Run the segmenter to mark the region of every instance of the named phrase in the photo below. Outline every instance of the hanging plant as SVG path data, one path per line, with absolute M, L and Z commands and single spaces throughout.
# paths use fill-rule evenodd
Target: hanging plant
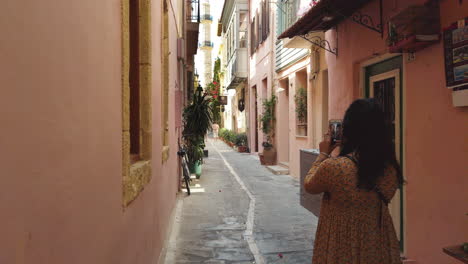
M 300 88 L 296 90 L 295 98 L 294 96 L 295 102 L 295 106 L 296 116 L 300 123 L 306 123 L 307 119 L 307 92 L 305 88 Z

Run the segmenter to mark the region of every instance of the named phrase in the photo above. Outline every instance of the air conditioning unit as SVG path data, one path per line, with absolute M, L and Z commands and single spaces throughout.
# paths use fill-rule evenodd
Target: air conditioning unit
M 185 57 L 185 50 L 184 39 L 182 38 L 178 38 L 177 41 L 177 58 L 183 60 Z

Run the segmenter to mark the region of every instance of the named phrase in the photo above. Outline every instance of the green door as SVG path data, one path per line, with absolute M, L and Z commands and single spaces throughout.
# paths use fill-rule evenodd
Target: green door
M 402 103 L 402 57 L 398 56 L 369 66 L 365 68 L 366 87 L 365 92 L 366 96 L 374 98 L 380 103 L 385 113 L 385 118 L 392 123 L 393 141 L 397 158 L 403 168 L 403 151 L 402 144 L 403 140 Z M 403 230 L 404 225 L 403 218 L 404 220 L 403 200 L 404 190 L 401 188 L 390 203 L 389 207 L 400 244 L 401 250 L 403 250 L 404 233 Z

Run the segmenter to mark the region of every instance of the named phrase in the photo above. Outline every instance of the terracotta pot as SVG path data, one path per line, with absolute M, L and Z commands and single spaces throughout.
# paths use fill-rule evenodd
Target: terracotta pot
M 269 147 L 271 148 L 264 148 L 263 154 L 265 163 L 265 165 L 274 165 L 276 162 L 276 154 L 277 156 L 276 149 L 273 147 Z
M 247 146 L 239 146 L 237 147 L 238 151 L 238 152 L 245 153 L 243 152 L 247 152 Z
M 262 153 L 257 154 L 259 155 L 259 157 L 261 165 L 265 165 L 265 161 L 264 156 Z

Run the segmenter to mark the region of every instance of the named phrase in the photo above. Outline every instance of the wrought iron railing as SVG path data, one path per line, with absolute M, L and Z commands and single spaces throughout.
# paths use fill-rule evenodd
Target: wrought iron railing
M 214 47 L 214 43 L 210 41 L 203 41 L 199 43 L 199 47 Z
M 213 20 L 213 16 L 208 14 L 203 14 L 205 15 L 202 15 L 201 19 L 204 20 L 214 21 Z

